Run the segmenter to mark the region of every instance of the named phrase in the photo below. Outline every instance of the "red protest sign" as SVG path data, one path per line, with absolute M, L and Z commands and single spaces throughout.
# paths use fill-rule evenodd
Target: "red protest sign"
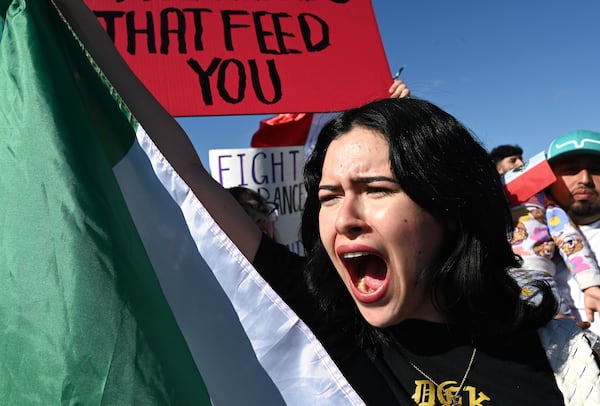
M 386 97 L 391 77 L 372 7 L 368 0 L 113 0 L 85 0 L 112 39 L 116 47 L 135 73 L 173 116 L 256 114 L 287 112 L 308 112 L 339 111 L 376 99 Z

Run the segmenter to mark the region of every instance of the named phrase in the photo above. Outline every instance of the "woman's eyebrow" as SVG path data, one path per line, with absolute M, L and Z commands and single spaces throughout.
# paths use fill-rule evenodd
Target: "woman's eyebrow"
M 361 183 L 370 183 L 383 181 L 388 182 L 394 183 L 398 183 L 396 179 L 385 176 L 374 176 L 370 177 L 362 177 L 358 178 L 352 182 Z
M 367 177 L 359 177 L 355 179 L 351 179 L 351 183 L 360 184 L 367 184 L 377 182 L 387 182 L 391 183 L 398 184 L 397 180 L 393 178 L 385 176 L 371 176 Z M 323 184 L 318 187 L 319 190 L 327 190 L 332 191 L 337 190 L 342 188 L 338 185 L 331 185 Z
M 318 190 L 336 191 L 341 189 L 341 186 L 337 185 L 328 185 L 324 184 L 326 185 L 319 185 Z

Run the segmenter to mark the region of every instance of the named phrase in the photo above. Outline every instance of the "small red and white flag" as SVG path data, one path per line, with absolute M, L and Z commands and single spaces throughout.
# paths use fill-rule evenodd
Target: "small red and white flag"
M 534 156 L 523 165 L 514 168 L 505 174 L 502 179 L 504 184 L 505 192 L 511 205 L 514 205 L 525 202 L 534 195 L 549 186 L 556 181 L 556 177 L 551 168 L 543 151 Z

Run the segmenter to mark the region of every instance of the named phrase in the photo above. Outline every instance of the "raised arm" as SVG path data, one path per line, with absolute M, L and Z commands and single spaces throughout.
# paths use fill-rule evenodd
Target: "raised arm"
M 121 57 L 107 34 L 97 22 L 96 17 L 80 2 L 58 0 L 57 3 L 63 13 L 78 16 L 70 20 L 79 24 L 72 29 L 88 44 L 87 49 L 107 78 L 118 91 L 125 103 L 159 149 L 178 173 L 184 180 L 220 226 L 245 256 L 252 262 L 259 245 L 262 233 L 231 195 L 217 182 L 213 179 L 203 166 L 191 142 L 184 131 L 173 117 L 162 107 L 130 69 Z

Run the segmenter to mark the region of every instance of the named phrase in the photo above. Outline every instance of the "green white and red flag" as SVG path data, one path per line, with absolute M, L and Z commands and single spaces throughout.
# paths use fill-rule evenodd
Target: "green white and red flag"
M 186 136 L 176 122 L 156 101 L 128 69 L 92 13 L 81 0 L 0 0 L 0 268 L 0 404 L 182 405 L 362 404 L 312 333 L 264 282 L 223 232 L 163 154 L 152 137 L 166 131 L 175 138 Z

